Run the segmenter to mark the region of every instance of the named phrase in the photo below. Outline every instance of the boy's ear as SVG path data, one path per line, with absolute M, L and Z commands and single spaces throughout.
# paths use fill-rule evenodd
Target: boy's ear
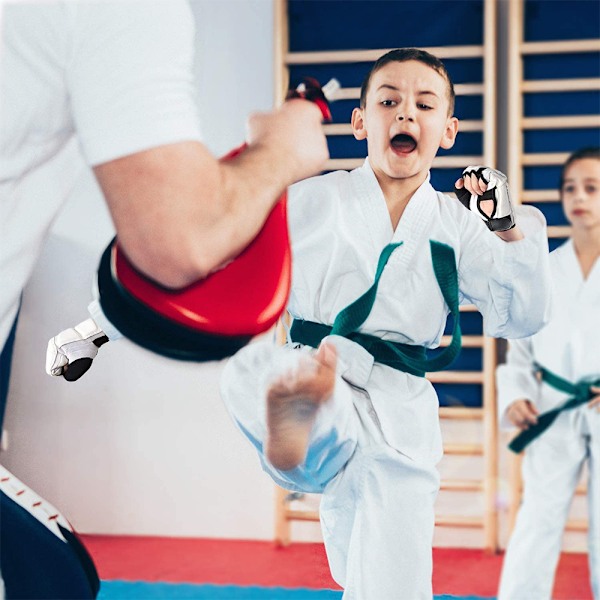
M 351 123 L 355 139 L 360 140 L 364 140 L 367 136 L 367 132 L 365 127 L 363 109 L 359 108 L 354 108 L 352 114 Z
M 449 117 L 447 120 L 446 127 L 442 139 L 440 143 L 440 147 L 444 149 L 449 149 L 453 147 L 457 133 L 458 133 L 459 123 L 457 117 Z

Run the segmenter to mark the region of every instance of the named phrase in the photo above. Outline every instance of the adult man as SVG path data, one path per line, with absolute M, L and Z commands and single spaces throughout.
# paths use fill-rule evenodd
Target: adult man
M 184 0 L 144 2 L 54 2 L 31 5 L 8 4 L 4 5 L 0 69 L 0 187 L 1 219 L 0 274 L 3 290 L 0 300 L 0 341 L 3 390 L 0 394 L 0 426 L 4 411 L 10 356 L 9 332 L 14 331 L 21 295 L 51 223 L 78 177 L 83 159 L 93 169 L 111 213 L 123 250 L 139 270 L 162 286 L 178 288 L 197 280 L 237 255 L 254 238 L 286 185 L 318 172 L 328 156 L 318 107 L 304 101 L 291 101 L 276 112 L 251 117 L 248 150 L 230 162 L 218 162 L 200 142 L 192 74 L 193 46 L 193 16 Z M 67 596 L 65 591 L 46 590 L 43 597 Z M 7 595 L 13 593 L 7 580 Z

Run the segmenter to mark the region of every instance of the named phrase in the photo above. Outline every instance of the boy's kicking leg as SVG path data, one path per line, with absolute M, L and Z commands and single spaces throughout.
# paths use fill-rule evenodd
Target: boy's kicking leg
M 298 367 L 277 377 L 268 388 L 266 396 L 267 403 L 266 412 L 267 435 L 265 442 L 265 454 L 268 461 L 277 469 L 285 471 L 291 470 L 304 462 L 307 452 L 310 434 L 316 418 L 318 409 L 323 403 L 331 399 L 335 385 L 336 353 L 334 347 L 323 343 L 313 358 L 302 361 Z
M 336 373 L 336 351 L 332 345 L 323 345 L 317 353 L 308 348 L 298 349 L 274 346 L 270 343 L 254 343 L 243 349 L 230 359 L 223 372 L 221 383 L 221 393 L 228 410 L 241 431 L 257 449 L 263 468 L 279 486 L 295 491 L 321 493 L 327 484 L 344 466 L 355 450 L 359 424 L 352 400 L 350 388 Z

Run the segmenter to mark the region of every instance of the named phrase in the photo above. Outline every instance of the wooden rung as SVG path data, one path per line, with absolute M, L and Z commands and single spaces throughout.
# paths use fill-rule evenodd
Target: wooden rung
M 521 84 L 521 92 L 551 92 L 600 90 L 600 78 L 581 78 L 579 79 L 550 79 L 523 81 Z
M 572 228 L 569 226 L 547 226 L 547 234 L 549 238 L 566 238 L 570 236 Z
M 484 162 L 482 156 L 441 156 L 434 159 L 433 164 L 433 168 L 463 168 L 469 165 L 481 164 Z M 325 170 L 329 171 L 338 170 L 350 170 L 361 166 L 364 162 L 364 158 L 353 158 L 343 159 L 332 159 L 328 160 L 325 166 Z
M 455 96 L 476 95 L 484 95 L 484 84 L 474 83 L 476 84 L 454 84 Z M 347 88 L 340 88 L 335 94 L 335 100 L 359 100 L 361 87 L 349 87 Z
M 482 348 L 484 343 L 485 337 L 483 336 L 468 335 L 464 335 L 462 338 L 462 347 L 468 347 L 472 348 L 477 347 Z M 452 340 L 451 336 L 446 335 L 442 337 L 440 346 L 448 346 Z
M 298 510 L 289 510 L 289 509 L 285 511 L 285 517 L 287 520 L 308 521 L 318 521 L 320 520 L 318 511 Z
M 451 479 L 447 480 L 442 480 L 440 484 L 440 489 L 447 491 L 462 491 L 475 492 L 483 490 L 483 482 L 479 480 L 468 480 Z
M 458 455 L 462 456 L 469 455 L 477 455 L 475 456 L 483 455 L 483 446 L 480 444 L 454 444 L 450 443 L 448 444 L 444 444 L 444 454 L 454 456 Z
M 562 129 L 593 128 L 600 127 L 600 115 L 575 115 L 573 116 L 543 117 L 533 117 L 523 118 L 521 121 L 522 128 L 530 130 L 555 129 Z
M 460 312 L 478 312 L 477 306 L 470 304 L 466 305 L 461 305 L 459 308 Z
M 474 528 L 478 528 L 483 527 L 484 523 L 482 518 L 456 515 L 452 516 L 448 515 L 449 516 L 436 516 L 435 523 L 436 526 L 445 527 Z
M 583 519 L 571 519 L 566 524 L 566 529 L 570 531 L 580 531 L 584 532 L 588 530 L 588 524 L 587 520 Z
M 346 135 L 350 136 L 354 134 L 350 123 L 332 123 L 330 124 L 323 124 L 323 130 L 326 136 L 339 136 Z M 484 122 L 481 120 L 466 120 L 464 121 L 460 121 L 459 127 L 461 132 L 484 131 Z
M 328 136 L 347 135 L 352 135 L 353 133 L 352 127 L 350 123 L 333 123 L 329 124 L 324 124 L 323 127 L 324 134 Z
M 554 189 L 555 190 L 526 190 L 521 192 L 520 197 L 522 202 L 555 202 L 560 201 L 560 194 L 558 190 Z
M 329 51 L 297 52 L 290 52 L 285 55 L 284 60 L 286 65 L 302 65 L 335 63 L 374 62 L 380 57 L 392 49 L 374 49 L 372 50 L 351 50 Z M 471 46 L 453 46 L 422 48 L 440 59 L 455 58 L 464 58 L 483 57 L 483 45 L 475 45 Z
M 563 165 L 571 154 L 569 153 L 532 153 L 522 155 L 522 164 L 525 166 L 534 166 L 557 165 Z
M 485 127 L 483 120 L 463 120 L 459 122 L 459 132 L 473 132 L 484 131 Z
M 444 406 L 439 408 L 439 417 L 442 419 L 474 419 L 481 420 L 483 417 L 483 409 L 475 407 L 462 407 L 464 406 L 448 407 Z
M 333 170 L 351 170 L 361 166 L 365 159 L 329 159 L 326 164 L 325 170 L 335 171 Z
M 523 55 L 550 54 L 575 53 L 586 52 L 595 52 L 600 51 L 600 40 L 594 39 L 576 40 L 543 42 L 526 42 L 521 45 L 520 50 Z
M 484 374 L 479 371 L 441 371 L 435 372 L 427 373 L 426 378 L 433 383 L 459 383 L 476 384 L 483 383 L 484 379 Z

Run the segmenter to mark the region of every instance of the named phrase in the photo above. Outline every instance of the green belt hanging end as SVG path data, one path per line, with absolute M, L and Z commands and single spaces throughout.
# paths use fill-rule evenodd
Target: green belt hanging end
M 589 402 L 594 395 L 590 387 L 600 385 L 600 380 L 593 382 L 581 382 L 577 384 L 573 384 L 542 367 L 537 366 L 543 380 L 553 388 L 571 395 L 571 398 L 556 408 L 541 414 L 538 417 L 537 423 L 522 431 L 512 440 L 508 446 L 510 450 L 516 453 L 522 452 L 527 445 L 551 426 L 561 412 L 575 408 Z

